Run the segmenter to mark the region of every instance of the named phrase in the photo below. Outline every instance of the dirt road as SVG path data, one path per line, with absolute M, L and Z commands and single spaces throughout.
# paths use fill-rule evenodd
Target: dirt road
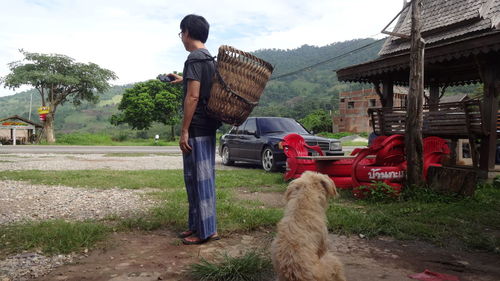
M 116 233 L 108 242 L 73 264 L 60 267 L 49 274 L 36 280 L 46 281 L 59 280 L 78 281 L 82 280 L 131 281 L 173 280 L 190 281 L 185 271 L 189 265 L 199 261 L 201 257 L 212 259 L 219 253 L 225 252 L 235 256 L 253 248 L 266 249 L 272 239 L 272 235 L 264 232 L 257 232 L 224 236 L 223 239 L 199 246 L 189 246 L 181 245 L 173 232 L 165 230 L 150 232 Z M 437 272 L 451 274 L 459 277 L 461 281 L 500 281 L 500 263 L 497 255 L 460 252 L 436 248 L 425 243 L 396 241 L 386 238 L 367 240 L 355 236 L 351 237 L 332 235 L 332 247 L 344 263 L 348 280 L 353 281 L 365 281 L 378 280 L 393 281 L 410 280 L 407 275 L 423 271 L 427 269 Z

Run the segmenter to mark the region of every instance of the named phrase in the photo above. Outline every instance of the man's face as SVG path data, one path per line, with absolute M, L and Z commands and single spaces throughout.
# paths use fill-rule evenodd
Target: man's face
M 187 30 L 185 31 L 181 31 L 179 34 L 179 36 L 186 50 L 188 50 L 187 44 L 188 36 L 188 32 Z

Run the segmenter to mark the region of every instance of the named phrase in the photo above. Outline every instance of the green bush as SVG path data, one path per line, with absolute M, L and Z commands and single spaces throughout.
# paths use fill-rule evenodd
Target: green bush
M 332 121 L 331 117 L 327 111 L 323 110 L 317 110 L 300 120 L 300 123 L 304 125 L 308 130 L 316 132 L 323 132 L 321 131 L 331 132 L 332 128 Z
M 112 141 L 121 142 L 125 141 L 129 139 L 129 135 L 126 133 L 121 132 L 116 136 L 111 137 Z
M 499 176 L 495 177 L 495 178 L 493 182 L 493 187 L 498 188 L 500 188 L 500 176 Z
M 383 182 L 375 182 L 369 186 L 364 186 L 354 187 L 354 191 L 360 192 L 362 195 L 362 199 L 372 202 L 392 202 L 398 200 L 400 196 L 400 192 L 393 187 Z

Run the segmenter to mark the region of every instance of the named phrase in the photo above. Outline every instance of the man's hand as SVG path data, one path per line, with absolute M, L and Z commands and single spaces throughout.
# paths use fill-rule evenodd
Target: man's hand
M 166 75 L 174 78 L 176 79 L 170 82 L 170 83 L 174 84 L 178 84 L 182 82 L 183 81 L 183 77 L 177 74 L 173 73 L 168 73 L 170 74 Z
M 189 136 L 189 132 L 187 131 L 183 132 L 181 132 L 180 140 L 179 141 L 179 145 L 182 152 L 188 154 L 186 153 L 190 153 L 192 149 L 188 142 Z

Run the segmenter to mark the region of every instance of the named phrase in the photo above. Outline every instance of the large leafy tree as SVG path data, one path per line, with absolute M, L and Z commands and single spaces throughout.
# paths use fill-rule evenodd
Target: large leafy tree
M 311 130 L 317 133 L 322 132 L 331 132 L 332 130 L 332 119 L 328 112 L 327 112 L 323 110 L 316 110 L 308 115 L 299 121 L 309 130 Z
M 111 117 L 111 124 L 116 125 L 125 123 L 129 125 L 134 129 L 142 130 L 149 129 L 153 122 L 158 122 L 166 125 L 170 125 L 172 129 L 172 139 L 174 136 L 174 126 L 180 119 L 180 110 L 181 106 L 182 92 L 180 86 L 162 82 L 158 80 L 149 80 L 149 81 L 137 83 L 131 88 L 126 90 L 118 107 L 120 113 L 116 114 Z
M 49 111 L 44 122 L 44 132 L 48 143 L 55 143 L 54 128 L 55 114 L 58 106 L 70 101 L 75 105 L 79 105 L 84 101 L 97 102 L 99 93 L 102 93 L 110 87 L 109 80 L 118 78 L 113 71 L 104 69 L 93 63 L 88 64 L 76 62 L 71 58 L 67 56 L 58 54 L 48 54 L 32 53 L 20 50 L 24 57 L 23 61 L 16 61 L 8 64 L 11 72 L 7 76 L 0 78 L 0 83 L 9 88 L 14 89 L 24 85 L 29 85 L 35 87 L 41 95 L 42 106 L 49 107 Z

